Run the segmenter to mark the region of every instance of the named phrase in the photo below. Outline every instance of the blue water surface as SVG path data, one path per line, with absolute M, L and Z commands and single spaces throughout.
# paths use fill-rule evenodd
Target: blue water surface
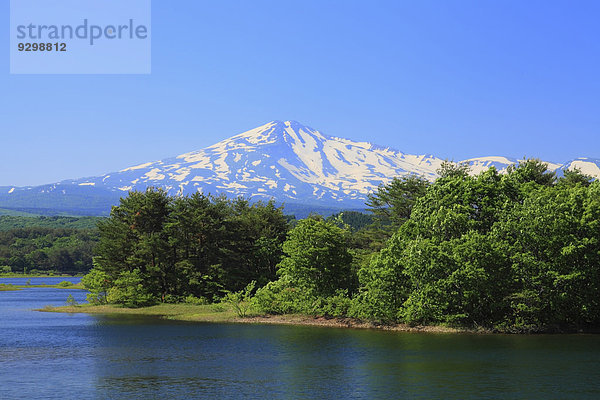
M 313 327 L 222 324 L 173 322 L 150 317 L 47 313 L 32 310 L 48 305 L 63 305 L 69 293 L 82 303 L 85 298 L 84 290 L 29 288 L 24 290 L 0 292 L 0 399 L 188 399 L 199 398 L 232 399 L 560 399 L 600 399 L 600 335 L 538 335 L 526 336 L 406 333 Z M 0 283 L 10 283 L 8 279 L 0 279 Z

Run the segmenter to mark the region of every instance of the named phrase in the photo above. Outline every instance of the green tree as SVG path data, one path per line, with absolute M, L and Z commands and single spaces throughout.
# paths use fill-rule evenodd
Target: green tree
M 289 227 L 281 208 L 275 207 L 273 202 L 251 204 L 243 198 L 229 200 L 223 196 L 216 197 L 197 193 L 188 197 L 171 197 L 161 190 L 149 189 L 144 192 L 132 192 L 112 209 L 110 217 L 99 224 L 100 239 L 95 260 L 95 269 L 105 274 L 112 289 L 125 272 L 136 272 L 148 294 L 163 302 L 174 302 L 189 296 L 218 300 L 228 291 L 237 292 L 254 280 L 261 286 L 276 278 L 276 266 L 282 258 L 282 245 Z
M 526 158 L 515 165 L 508 166 L 507 171 L 509 177 L 519 183 L 522 184 L 530 182 L 545 186 L 553 186 L 556 182 L 556 174 L 548 169 L 548 164 L 541 161 L 541 160 L 533 158 Z
M 239 318 L 244 318 L 247 316 L 248 312 L 252 306 L 251 300 L 251 296 L 256 284 L 256 281 L 251 281 L 243 290 L 235 292 L 227 292 L 227 293 L 224 299 L 225 302 L 230 304 L 234 309 Z
M 83 285 L 89 292 L 86 297 L 87 301 L 92 304 L 104 304 L 107 302 L 106 298 L 108 289 L 111 287 L 111 283 L 107 274 L 97 268 L 93 268 L 90 272 L 83 277 L 81 281 Z
M 375 192 L 369 194 L 366 204 L 369 210 L 384 223 L 391 222 L 396 228 L 409 218 L 413 207 L 416 201 L 425 194 L 427 189 L 430 184 L 427 180 L 421 177 L 413 175 L 405 175 L 407 176 L 393 178 L 392 181 L 385 185 L 381 185 Z
M 75 307 L 79 305 L 78 303 L 72 295 L 73 294 L 69 294 L 66 300 L 66 305 L 68 306 Z
M 317 296 L 327 296 L 335 294 L 337 289 L 352 289 L 355 279 L 352 275 L 351 268 L 352 257 L 348 250 L 348 232 L 330 222 L 313 218 L 309 218 L 299 222 L 295 228 L 290 231 L 288 240 L 283 244 L 284 257 L 279 266 L 278 274 L 289 279 L 293 286 L 313 290 Z
M 143 275 L 137 268 L 132 271 L 123 271 L 108 290 L 107 295 L 107 300 L 109 303 L 118 304 L 131 308 L 146 306 L 156 303 L 156 297 L 151 294 L 146 287 Z
M 175 289 L 172 284 L 175 271 L 175 263 L 172 250 L 169 245 L 168 236 L 165 229 L 171 210 L 172 199 L 163 190 L 150 188 L 144 192 L 131 192 L 127 197 L 122 199 L 118 207 L 113 207 L 110 217 L 99 224 L 100 236 L 100 242 L 97 248 L 96 268 L 108 275 L 110 281 L 114 283 L 120 278 L 123 272 L 131 272 L 135 270 L 143 281 L 146 288 L 150 293 L 164 301 L 166 296 L 173 293 Z
M 446 160 L 442 162 L 440 168 L 436 172 L 440 178 L 447 178 L 451 179 L 458 178 L 464 178 L 470 175 L 471 169 L 468 163 L 457 163 Z
M 496 300 L 505 296 L 502 286 L 507 278 L 507 263 L 488 236 L 495 224 L 500 218 L 505 207 L 510 207 L 505 179 L 492 168 L 476 176 L 469 176 L 462 166 L 448 165 L 444 174 L 432 185 L 413 207 L 410 218 L 399 230 L 381 253 L 359 271 L 361 287 L 359 295 L 355 298 L 352 311 L 357 316 L 385 321 L 402 321 L 412 323 L 429 323 L 490 324 L 502 311 L 503 303 Z
M 504 179 L 493 167 L 476 176 L 462 175 L 451 175 L 439 178 L 420 200 L 411 215 L 411 219 L 414 223 L 412 232 L 414 236 L 420 235 L 425 238 L 431 238 L 437 240 L 446 240 L 457 238 L 471 230 L 479 232 L 487 232 L 499 218 L 499 211 L 510 201 L 506 194 L 506 183 Z
M 600 207 L 598 184 L 594 183 L 588 187 L 559 185 L 530 192 L 523 202 L 506 214 L 495 232 L 496 240 L 505 244 L 504 253 L 510 255 L 514 281 L 519 283 L 510 297 L 511 312 L 506 315 L 508 325 L 534 331 L 556 326 L 569 329 L 591 326 L 600 322 L 598 295 L 600 291 L 599 223 Z
M 594 178 L 588 175 L 583 174 L 580 169 L 575 167 L 571 169 L 563 171 L 563 176 L 558 180 L 558 184 L 563 185 L 571 186 L 575 186 L 579 184 L 586 187 L 590 186 L 594 179 Z
M 223 255 L 223 267 L 227 272 L 225 285 L 234 290 L 242 290 L 251 280 L 256 280 L 258 285 L 261 286 L 275 279 L 277 266 L 283 255 L 282 245 L 286 238 L 288 225 L 281 208 L 277 208 L 272 201 L 267 203 L 259 202 L 250 205 L 248 201 L 238 198 L 232 202 L 232 215 L 226 222 L 228 236 Z
M 229 201 L 224 197 L 216 197 L 196 193 L 191 196 L 175 198 L 172 213 L 166 228 L 169 239 L 169 243 L 173 246 L 176 260 L 175 264 L 179 291 L 188 294 L 203 298 L 215 298 L 222 295 L 223 285 L 223 278 L 227 272 L 222 268 L 223 260 L 223 255 L 226 251 L 229 234 L 225 221 L 231 218 L 231 209 Z
M 397 313 L 409 294 L 408 277 L 405 275 L 401 261 L 404 244 L 402 231 L 410 231 L 410 221 L 401 227 L 399 233 L 397 233 L 388 241 L 387 246 L 383 249 L 367 263 L 363 264 L 358 271 L 358 277 L 360 284 L 359 291 L 353 300 L 350 315 L 356 318 L 390 323 L 398 320 Z

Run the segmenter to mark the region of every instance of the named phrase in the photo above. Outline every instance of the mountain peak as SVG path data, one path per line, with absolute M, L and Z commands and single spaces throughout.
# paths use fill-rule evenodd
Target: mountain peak
M 272 124 L 276 125 L 293 126 L 299 126 L 303 127 L 307 125 L 295 120 L 274 120 L 264 125 Z
M 316 142 L 328 139 L 324 135 L 310 127 L 299 122 L 292 120 L 282 121 L 274 120 L 258 127 L 242 133 L 218 143 L 210 148 L 224 143 L 245 142 L 250 145 L 271 144 L 278 143 L 292 145 L 299 142 L 303 145 L 309 142 Z
M 143 190 L 149 186 L 161 187 L 174 194 L 185 194 L 199 191 L 216 194 L 221 193 L 232 195 L 292 202 L 305 201 L 331 204 L 331 202 L 359 207 L 363 205 L 366 195 L 393 177 L 410 173 L 418 174 L 433 179 L 441 161 L 434 158 L 426 160 L 390 149 L 372 145 L 368 143 L 328 136 L 295 120 L 280 121 L 274 120 L 203 149 L 164 160 L 143 164 L 100 177 L 71 181 L 78 185 L 94 185 L 124 192 L 131 190 Z
M 102 176 L 65 181 L 36 188 L 6 188 L 6 195 L 15 200 L 26 193 L 53 193 L 58 196 L 85 195 L 92 190 L 118 197 L 132 190 L 145 190 L 148 186 L 160 187 L 172 194 L 188 194 L 199 192 L 267 200 L 273 198 L 280 202 L 325 205 L 329 207 L 352 208 L 362 208 L 368 194 L 395 177 L 413 174 L 433 180 L 443 160 L 431 155 L 411 155 L 386 147 L 326 135 L 295 120 L 279 121 L 275 120 L 217 143 L 204 149 L 157 161 L 142 164 Z M 467 160 L 474 174 L 493 165 L 501 172 L 509 165 L 519 161 L 504 157 L 480 157 Z M 576 167 L 586 173 L 600 178 L 600 160 L 584 158 L 578 158 L 565 165 L 549 164 L 550 169 L 557 170 Z

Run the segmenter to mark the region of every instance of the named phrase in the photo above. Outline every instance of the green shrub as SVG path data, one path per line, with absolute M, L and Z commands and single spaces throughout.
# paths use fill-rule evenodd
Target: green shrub
M 135 308 L 151 305 L 156 303 L 156 299 L 152 295 L 143 285 L 143 280 L 139 271 L 136 269 L 132 271 L 125 271 L 120 274 L 118 279 L 115 280 L 113 285 L 107 292 L 107 300 L 109 303 L 120 304 L 126 307 Z
M 253 303 L 259 311 L 269 314 L 282 314 L 305 313 L 311 313 L 313 309 L 314 296 L 306 289 L 291 287 L 290 282 L 284 277 L 274 282 L 270 282 L 262 288 L 258 289 L 253 299 Z
M 210 303 L 209 302 L 206 298 L 202 297 L 198 298 L 191 294 L 186 297 L 185 296 L 184 302 L 189 304 L 198 305 L 207 305 Z
M 72 295 L 73 294 L 69 294 L 69 296 L 67 298 L 66 303 L 68 306 L 72 306 L 74 307 L 79 305 L 77 301 L 76 301 Z
M 246 317 L 247 313 L 253 305 L 250 300 L 251 300 L 251 294 L 256 284 L 256 281 L 252 281 L 251 283 L 246 286 L 243 290 L 236 292 L 228 292 L 224 298 L 223 301 L 230 304 L 236 312 L 239 317 L 242 318 Z
M 102 271 L 98 270 L 97 268 L 93 268 L 88 274 L 83 277 L 81 281 L 83 285 L 90 293 L 86 297 L 87 301 L 92 304 L 105 304 L 107 301 L 107 292 L 110 285 L 107 274 Z
M 171 294 L 166 294 L 162 300 L 163 303 L 174 304 L 182 303 L 183 302 L 183 298 L 184 297 Z
M 319 315 L 335 317 L 343 317 L 348 316 L 348 312 L 352 304 L 352 300 L 348 296 L 347 290 L 338 290 L 334 296 L 323 298 L 317 298 L 314 304 L 314 312 Z
M 68 287 L 73 286 L 73 283 L 69 281 L 62 281 L 57 285 L 60 287 Z

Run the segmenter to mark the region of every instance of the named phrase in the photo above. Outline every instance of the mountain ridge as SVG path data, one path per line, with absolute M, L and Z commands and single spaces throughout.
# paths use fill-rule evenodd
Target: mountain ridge
M 434 181 L 438 169 L 444 161 L 430 154 L 414 155 L 365 141 L 360 142 L 328 135 L 296 121 L 273 121 L 241 133 L 202 149 L 172 157 L 136 165 L 100 176 L 65 180 L 57 183 L 32 187 L 0 187 L 0 208 L 69 208 L 84 212 L 86 208 L 99 209 L 115 203 L 130 190 L 145 190 L 148 186 L 160 187 L 173 195 L 183 195 L 199 192 L 247 197 L 256 200 L 274 199 L 279 203 L 291 203 L 338 208 L 363 208 L 367 194 L 397 175 L 416 174 Z M 600 178 L 600 160 L 581 157 L 563 164 L 549 163 L 549 168 L 560 174 L 565 168 L 577 167 L 586 173 Z M 494 165 L 501 172 L 519 160 L 500 156 L 470 158 L 466 160 L 475 174 Z

